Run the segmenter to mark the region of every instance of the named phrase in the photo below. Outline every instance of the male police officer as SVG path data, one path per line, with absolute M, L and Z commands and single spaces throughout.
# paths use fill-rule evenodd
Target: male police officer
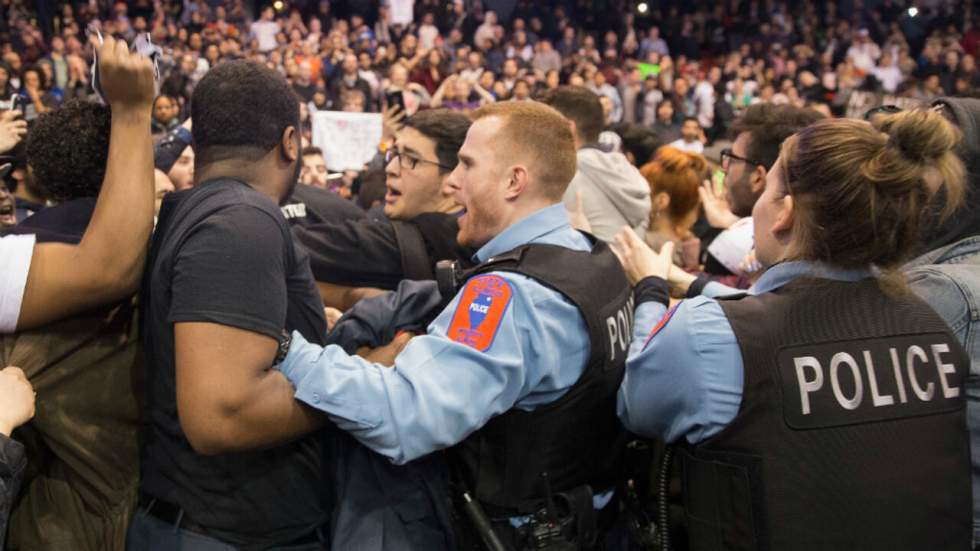
M 453 445 L 450 457 L 461 473 L 461 482 L 484 507 L 499 536 L 518 549 L 535 545 L 550 546 L 571 538 L 587 544 L 595 537 L 594 505 L 600 508 L 608 499 L 617 448 L 613 443 L 618 433 L 612 405 L 616 387 L 622 376 L 632 303 L 626 279 L 606 246 L 572 229 L 560 200 L 575 172 L 575 145 L 567 121 L 550 107 L 530 102 L 492 104 L 477 111 L 449 182 L 465 212 L 459 219 L 459 243 L 479 248 L 476 257 L 480 264 L 467 274 L 465 285 L 428 328 L 428 334 L 411 340 L 389 369 L 348 355 L 335 345 L 321 348 L 294 334 L 289 355 L 279 368 L 297 388 L 296 399 L 327 413 L 331 420 L 371 448 L 400 464 Z M 551 504 L 566 503 L 572 513 L 563 517 Z M 553 519 L 565 528 L 556 532 L 545 529 Z

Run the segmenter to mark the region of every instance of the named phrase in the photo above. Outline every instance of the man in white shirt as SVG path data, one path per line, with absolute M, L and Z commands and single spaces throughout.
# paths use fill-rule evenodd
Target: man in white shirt
M 153 160 L 150 121 L 154 91 L 153 67 L 148 59 L 129 51 L 126 44 L 106 36 L 98 52 L 102 93 L 112 111 L 109 155 L 105 178 L 91 223 L 79 244 L 37 243 L 34 235 L 9 235 L 0 239 L 0 329 L 4 333 L 41 325 L 132 294 L 139 285 L 148 241 L 153 224 L 154 194 Z
M 279 23 L 274 20 L 275 12 L 272 7 L 266 7 L 262 12 L 259 20 L 251 24 L 250 29 L 251 35 L 258 40 L 259 51 L 264 53 L 275 49 L 277 45 L 276 36 L 280 29 Z
M 871 41 L 868 30 L 863 28 L 858 30 L 856 39 L 846 52 L 846 56 L 851 59 L 856 67 L 866 74 L 871 72 L 875 67 L 876 62 L 881 55 L 881 51 L 877 44 Z
M 669 144 L 670 146 L 689 153 L 703 154 L 704 148 L 703 131 L 696 117 L 686 117 L 681 128 L 681 138 Z

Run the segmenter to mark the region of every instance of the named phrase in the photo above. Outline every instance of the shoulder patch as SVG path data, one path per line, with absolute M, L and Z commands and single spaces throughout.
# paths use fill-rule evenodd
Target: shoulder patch
M 510 284 L 502 277 L 495 275 L 483 275 L 471 279 L 465 286 L 448 330 L 447 335 L 451 340 L 465 344 L 479 351 L 487 351 L 493 342 L 512 296 Z
M 682 302 L 679 302 L 669 309 L 657 325 L 652 330 L 644 343 L 644 350 L 650 342 L 669 322 Z

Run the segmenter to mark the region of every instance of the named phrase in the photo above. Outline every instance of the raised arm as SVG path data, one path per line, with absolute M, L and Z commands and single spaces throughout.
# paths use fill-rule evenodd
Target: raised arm
M 93 217 L 79 245 L 45 244 L 35 246 L 17 327 L 23 329 L 38 326 L 89 308 L 121 299 L 136 291 L 141 276 L 146 249 L 153 222 L 154 186 L 150 118 L 154 92 L 153 69 L 149 59 L 129 52 L 126 43 L 106 36 L 105 41 L 98 49 L 101 85 L 112 112 L 112 119 L 107 169 Z

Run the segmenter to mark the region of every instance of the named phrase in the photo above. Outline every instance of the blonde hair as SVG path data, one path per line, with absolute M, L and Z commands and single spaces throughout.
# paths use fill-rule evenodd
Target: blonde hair
M 679 220 L 696 208 L 700 202 L 699 187 L 706 174 L 707 166 L 705 158 L 699 154 L 686 152 L 670 146 L 665 146 L 658 149 L 653 160 L 642 167 L 640 171 L 647 181 L 653 196 L 662 192 L 671 197 L 667 210 L 672 220 Z M 656 213 L 651 212 L 651 217 Z
M 509 144 L 513 153 L 517 155 L 528 155 L 533 161 L 535 169 L 535 176 L 542 185 L 542 192 L 550 199 L 561 199 L 576 172 L 576 154 L 574 138 L 567 119 L 554 109 L 538 102 L 500 102 L 483 106 L 472 113 L 473 121 L 489 117 L 499 117 L 503 122 L 496 139 L 499 143 Z
M 787 140 L 783 147 L 781 171 L 787 190 L 794 200 L 795 222 L 792 256 L 826 262 L 845 267 L 877 266 L 885 270 L 895 268 L 907 259 L 913 249 L 933 196 L 925 178 L 933 168 L 941 174 L 946 192 L 945 214 L 949 216 L 961 202 L 964 194 L 964 166 L 954 151 L 961 139 L 961 132 L 938 112 L 917 109 L 876 118 L 873 124 L 851 119 L 829 119 L 816 122 Z

